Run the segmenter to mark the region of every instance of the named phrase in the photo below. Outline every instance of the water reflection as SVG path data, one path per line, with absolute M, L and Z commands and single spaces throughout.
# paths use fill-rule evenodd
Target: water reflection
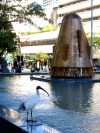
M 62 82 L 64 83 L 60 82 L 60 83 L 56 83 L 52 84 L 52 92 L 54 96 L 53 98 L 53 102 L 57 107 L 68 110 L 73 110 L 77 112 L 91 113 L 95 112 L 92 110 L 94 110 L 94 106 L 97 106 L 95 105 L 99 103 L 97 102 L 100 102 L 99 98 L 100 90 L 99 91 L 100 84 L 96 83 L 97 84 L 85 82 L 77 83 L 73 82 L 75 83 Z M 95 88 L 98 86 L 98 89 Z M 98 98 L 97 96 L 98 93 Z M 99 106 L 100 108 L 100 103 Z
M 37 85 L 41 85 L 41 87 L 43 87 L 50 95 L 50 90 L 49 87 L 50 89 L 49 85 L 50 86 L 49 84 L 45 85 L 45 83 L 43 83 L 40 81 L 41 82 L 37 81 L 31 81 L 29 76 L 5 76 L 1 78 L 0 76 L 0 99 L 1 97 L 0 103 L 2 103 L 7 106 L 15 108 L 18 108 L 21 102 L 25 100 L 25 99 L 31 95 L 36 93 L 36 87 Z M 39 101 L 43 103 L 44 103 L 44 99 L 47 98 L 47 95 L 45 94 L 46 93 L 40 90 L 41 96 L 41 100 L 43 101 Z
M 3 106 L 3 105 L 0 104 L 0 114 L 2 117 L 3 118 L 11 122 L 12 123 L 14 123 L 16 125 L 21 125 L 24 120 L 25 122 L 25 120 L 24 116 L 21 115 L 17 112 L 13 110 Z
M 99 131 L 98 133 L 100 132 L 100 128 L 99 130 L 100 124 L 100 83 L 84 82 L 77 82 L 79 83 L 71 82 L 66 82 L 62 81 L 55 83 L 57 82 L 44 82 L 36 80 L 30 80 L 30 76 L 3 76 L 5 77 L 0 77 L 0 104 L 2 104 L 9 107 L 14 109 L 17 110 L 17 109 L 24 99 L 30 95 L 36 93 L 36 86 L 39 85 L 45 89 L 49 94 L 51 96 L 47 97 L 47 96 L 42 90 L 41 93 L 41 98 L 38 105 L 36 107 L 33 111 L 34 113 L 34 117 L 46 124 L 57 129 L 63 133 L 71 132 L 75 133 L 97 133 L 95 132 L 94 131 L 95 129 Z
M 39 102 L 43 102 L 45 101 L 42 101 L 46 99 L 49 104 L 48 103 L 48 108 L 49 108 L 53 105 L 65 110 L 72 110 L 77 112 L 92 113 L 94 112 L 95 114 L 95 107 L 98 111 L 98 105 L 100 108 L 100 104 L 99 96 L 100 92 L 99 87 L 100 89 L 100 85 L 99 83 L 85 82 L 81 82 L 77 83 L 73 82 L 66 82 L 62 81 L 55 83 L 57 82 L 46 83 L 48 82 L 37 81 L 33 80 L 32 82 L 29 77 L 30 76 L 21 76 L 17 75 L 19 76 L 8 76 L 0 77 L 0 91 L 1 103 L 3 102 L 5 105 L 5 97 L 6 97 L 8 101 L 7 103 L 11 105 L 12 102 L 12 105 L 14 100 L 16 106 L 18 107 L 19 102 L 24 101 L 24 99 L 33 93 L 34 94 L 36 93 L 36 89 L 35 89 L 37 85 L 41 85 L 50 95 L 49 99 L 46 97 L 43 96 L 46 94 L 41 91 L 41 100 L 43 100 Z M 43 106 L 41 105 L 40 105 L 41 107 Z

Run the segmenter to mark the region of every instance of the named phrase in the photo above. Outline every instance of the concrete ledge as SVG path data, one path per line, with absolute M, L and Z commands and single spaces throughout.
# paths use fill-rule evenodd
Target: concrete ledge
M 48 72 L 41 72 L 37 73 L 27 72 L 24 72 L 20 73 L 0 73 L 0 76 L 5 75 L 48 75 L 50 73 Z
M 50 72 L 41 72 L 37 73 L 27 72 L 24 72 L 20 73 L 4 73 L 0 74 L 0 76 L 6 75 L 10 76 L 8 75 L 14 75 L 12 76 L 19 75 L 30 75 L 30 79 L 32 80 L 36 80 L 48 82 L 52 82 L 56 81 L 55 82 L 62 81 L 66 81 L 81 82 L 89 82 L 87 81 L 92 82 L 100 82 L 100 78 L 95 78 L 95 76 L 93 77 L 84 77 L 80 78 L 82 77 L 72 78 L 74 77 L 70 78 L 55 78 L 50 76 L 49 73 Z M 93 73 L 95 74 L 100 74 L 100 71 L 96 71 L 96 72 Z
M 60 132 L 46 125 L 41 124 L 43 123 L 37 122 L 27 122 L 25 116 L 12 109 L 9 108 L 2 105 L 0 105 L 0 133 L 60 133 Z
M 3 75 L 49 75 L 49 72 L 40 72 L 36 73 L 30 72 L 24 72 L 26 71 L 19 73 L 9 73 L 11 72 L 7 73 L 0 73 L 1 77 Z M 94 71 L 94 74 L 100 74 L 100 71 Z
M 32 76 L 31 74 L 30 79 L 32 80 L 36 80 L 48 82 L 60 82 L 60 81 L 64 82 L 62 81 L 67 82 L 100 82 L 100 79 L 98 78 L 91 77 L 91 78 L 86 77 L 80 78 L 82 77 L 78 78 L 80 77 L 76 78 L 52 78 L 48 75 L 47 77 L 47 75 L 41 76 L 37 76 L 39 75 L 35 76 L 34 75 Z

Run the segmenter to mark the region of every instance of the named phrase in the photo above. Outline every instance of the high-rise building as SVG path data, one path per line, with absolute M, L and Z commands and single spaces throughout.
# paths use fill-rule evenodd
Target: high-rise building
M 43 5 L 42 3 L 44 10 L 45 8 L 44 12 L 45 10 L 46 17 L 49 21 L 49 23 L 53 23 L 53 8 L 57 6 L 58 2 L 58 0 L 43 0 Z
M 52 7 L 52 8 L 57 5 L 58 0 L 43 0 L 43 7 L 45 8 Z
M 94 30 L 98 30 L 98 27 L 100 32 L 100 0 L 59 0 L 58 3 L 57 18 L 57 22 L 59 25 L 62 21 L 64 15 L 68 13 L 74 12 L 78 14 L 82 19 L 83 22 L 86 23 L 87 27 L 87 30 L 90 30 L 91 29 L 90 25 L 91 26 L 90 24 L 91 20 L 91 14 L 92 12 L 93 26 L 95 27 Z

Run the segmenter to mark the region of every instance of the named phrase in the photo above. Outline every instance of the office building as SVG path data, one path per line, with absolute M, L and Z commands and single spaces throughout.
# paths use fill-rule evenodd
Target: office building
M 85 23 L 87 28 L 89 28 L 86 30 L 90 31 L 91 27 L 90 23 L 91 21 L 91 17 L 92 15 L 93 23 L 94 31 L 95 33 L 95 31 L 98 32 L 100 31 L 100 0 L 59 0 L 58 3 L 57 18 L 57 23 L 60 24 L 62 22 L 63 16 L 67 13 L 75 12 L 76 13 L 81 17 L 83 22 Z
M 53 7 L 57 5 L 58 0 L 43 0 L 43 6 L 44 8 Z

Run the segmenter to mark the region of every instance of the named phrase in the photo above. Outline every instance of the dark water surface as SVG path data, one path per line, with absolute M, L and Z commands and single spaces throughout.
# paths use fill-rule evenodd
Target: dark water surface
M 29 96 L 33 93 L 34 95 L 36 91 L 35 89 L 37 85 L 43 86 L 42 87 L 46 90 L 47 90 L 50 95 L 48 98 L 47 94 L 42 91 L 40 91 L 41 95 L 41 97 L 38 105 L 33 110 L 34 118 L 39 120 L 43 123 L 56 129 L 62 132 L 63 133 L 100 133 L 100 83 L 82 82 L 78 82 L 80 83 L 62 81 L 58 82 L 54 82 L 50 83 L 41 81 L 33 80 L 30 79 L 30 76 L 19 76 L 15 75 L 17 76 L 1 76 L 0 79 L 0 104 L 2 104 L 13 109 L 17 110 L 17 109 L 22 102 Z M 23 114 L 26 115 L 25 111 Z

